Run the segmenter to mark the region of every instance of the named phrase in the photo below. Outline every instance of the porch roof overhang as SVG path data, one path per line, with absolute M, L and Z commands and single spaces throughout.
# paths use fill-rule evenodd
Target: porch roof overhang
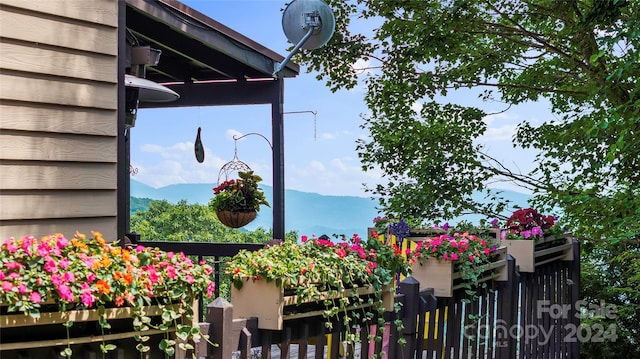
M 295 64 L 289 61 L 278 76 L 272 75 L 276 66 L 284 57 L 176 0 L 125 0 L 120 6 L 120 49 L 120 72 L 123 76 L 131 71 L 131 63 L 127 63 L 129 47 L 125 42 L 128 36 L 139 45 L 161 50 L 162 54 L 157 65 L 147 65 L 144 70 L 145 78 L 163 85 L 178 93 L 181 98 L 172 102 L 140 102 L 139 108 L 152 108 L 267 104 L 271 105 L 273 184 L 273 197 L 271 205 L 273 212 L 273 238 L 284 238 L 284 132 L 283 127 L 284 79 L 298 76 L 300 68 Z M 122 235 L 129 232 L 129 141 L 125 138 L 128 134 L 119 138 L 119 147 L 126 149 L 119 152 L 119 213 L 118 232 Z M 119 129 L 125 130 L 124 109 L 120 112 Z M 120 104 L 124 104 L 124 84 L 121 84 Z
M 276 80 L 273 75 L 274 68 L 284 57 L 178 1 L 174 0 L 126 0 L 126 29 L 142 47 L 146 45 L 162 51 L 159 62 L 156 66 L 147 65 L 145 78 L 164 85 L 182 95 L 178 101 L 162 103 L 140 102 L 140 108 L 176 107 L 218 105 L 236 105 L 270 103 L 272 96 L 264 92 L 271 92 L 272 82 Z M 282 72 L 282 77 L 287 78 L 298 76 L 300 68 L 296 63 L 288 62 Z

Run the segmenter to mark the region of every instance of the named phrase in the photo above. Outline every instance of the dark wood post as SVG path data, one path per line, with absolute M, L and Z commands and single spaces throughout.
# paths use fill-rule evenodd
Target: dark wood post
M 578 329 L 580 324 L 580 319 L 576 304 L 580 298 L 580 276 L 581 272 L 580 253 L 580 244 L 575 237 L 573 240 L 573 254 L 574 258 L 571 264 L 569 277 L 572 283 L 570 284 L 571 297 L 570 323 Z M 580 352 L 579 341 L 576 340 L 570 344 L 570 352 L 569 359 L 580 359 Z
M 209 334 L 211 342 L 217 344 L 217 347 L 209 345 L 207 353 L 211 359 L 228 359 L 232 357 L 232 353 L 237 347 L 238 338 L 233 338 L 232 334 L 233 328 L 233 305 L 223 298 L 219 297 L 212 302 L 207 307 L 206 320 L 210 325 L 210 329 Z
M 404 308 L 404 315 L 402 319 L 404 327 L 400 335 L 405 339 L 406 343 L 402 346 L 400 346 L 401 358 L 414 358 L 416 347 L 417 321 L 417 315 L 419 308 L 419 283 L 414 277 L 408 277 L 399 284 L 399 292 L 405 295 Z
M 518 338 L 511 338 L 510 334 L 512 326 L 517 325 L 519 286 L 519 274 L 516 268 L 516 262 L 515 258 L 508 254 L 507 259 L 508 280 L 505 282 L 498 282 L 499 293 L 498 294 L 498 320 L 496 324 L 504 328 L 498 328 L 497 334 L 501 333 L 503 337 L 496 336 L 497 351 L 498 358 L 503 359 L 508 359 L 515 358 L 518 342 Z

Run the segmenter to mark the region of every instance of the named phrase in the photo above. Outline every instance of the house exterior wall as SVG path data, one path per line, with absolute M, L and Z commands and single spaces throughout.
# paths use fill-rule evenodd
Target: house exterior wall
M 101 231 L 107 240 L 117 239 L 117 167 L 118 69 L 118 0 L 67 0 L 45 1 L 21 0 L 0 0 L 0 150 L 0 240 L 31 234 L 37 237 L 48 234 L 61 233 L 70 238 L 77 230 L 88 234 L 92 230 Z

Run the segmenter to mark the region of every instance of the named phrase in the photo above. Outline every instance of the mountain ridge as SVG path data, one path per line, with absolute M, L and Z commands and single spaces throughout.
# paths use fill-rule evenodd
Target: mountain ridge
M 285 189 L 285 225 L 286 231 L 296 230 L 301 235 L 344 234 L 348 236 L 356 234 L 364 238 L 367 232 L 367 228 L 373 225 L 372 219 L 379 215 L 377 208 L 377 201 L 367 197 L 327 195 L 290 189 Z M 207 205 L 213 195 L 213 189 L 217 184 L 209 183 L 176 184 L 155 188 L 131 179 L 131 197 L 159 200 L 165 199 L 172 204 L 184 199 L 187 203 Z M 272 227 L 272 211 L 263 207 L 254 221 L 243 228 L 250 230 L 254 230 L 260 227 L 267 229 Z M 520 206 L 526 206 L 530 195 L 508 190 L 499 190 L 508 198 Z M 477 223 L 483 217 L 479 215 L 471 215 L 451 220 L 451 223 L 457 223 L 462 219 Z M 267 199 L 271 203 L 273 190 L 271 186 L 261 185 Z

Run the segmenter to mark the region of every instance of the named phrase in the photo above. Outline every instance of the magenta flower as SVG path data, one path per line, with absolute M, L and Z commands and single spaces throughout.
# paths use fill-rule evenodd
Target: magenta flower
M 68 267 L 70 264 L 69 260 L 66 258 L 61 258 L 58 264 L 60 268 L 64 269 L 68 268 Z
M 86 279 L 88 283 L 91 283 L 95 281 L 96 279 L 96 275 L 93 273 L 89 273 L 88 275 L 87 273 L 87 277 Z
M 450 257 L 452 261 L 455 261 L 459 259 L 458 254 L 456 253 L 452 253 Z
M 65 284 L 60 284 L 57 288 L 60 298 L 68 302 L 72 302 L 74 301 L 74 297 L 70 287 Z
M 64 281 L 67 282 L 74 282 L 75 280 L 75 275 L 71 272 L 65 272 L 63 275 Z
M 66 247 L 69 242 L 64 236 L 59 236 L 58 235 L 56 244 L 58 249 L 62 249 Z
M 213 282 L 209 282 L 207 288 L 207 292 L 206 294 L 208 298 L 211 298 L 213 295 L 215 290 L 215 286 Z
M 177 276 L 175 268 L 176 267 L 170 266 L 167 269 L 167 276 L 171 279 L 175 279 Z
M 88 284 L 84 283 L 83 283 L 81 287 L 82 291 L 81 297 L 81 301 L 84 305 L 88 307 L 92 307 L 95 301 L 95 297 L 93 296 L 91 292 L 91 288 Z
M 42 300 L 40 293 L 36 292 L 31 292 L 29 298 L 30 301 L 37 304 L 41 302 Z
M 57 266 L 54 260 L 53 259 L 49 259 L 45 264 L 44 267 L 45 271 L 51 273 L 56 273 L 57 271 Z
M 42 257 L 46 257 L 49 256 L 52 251 L 50 246 L 48 242 L 41 242 L 37 247 L 37 252 L 38 256 Z
M 2 284 L 2 289 L 6 292 L 8 292 L 12 291 L 13 287 L 13 285 L 12 283 L 7 281 L 3 281 Z
M 13 238 L 10 239 L 5 242 L 5 244 L 7 249 L 10 253 L 14 253 L 17 251 L 18 247 L 13 239 Z
M 11 270 L 24 268 L 24 265 L 21 264 L 17 262 L 8 262 L 4 264 L 6 268 Z
M 50 277 L 51 281 L 54 286 L 59 286 L 63 284 L 64 282 L 63 277 L 57 274 L 52 274 Z

